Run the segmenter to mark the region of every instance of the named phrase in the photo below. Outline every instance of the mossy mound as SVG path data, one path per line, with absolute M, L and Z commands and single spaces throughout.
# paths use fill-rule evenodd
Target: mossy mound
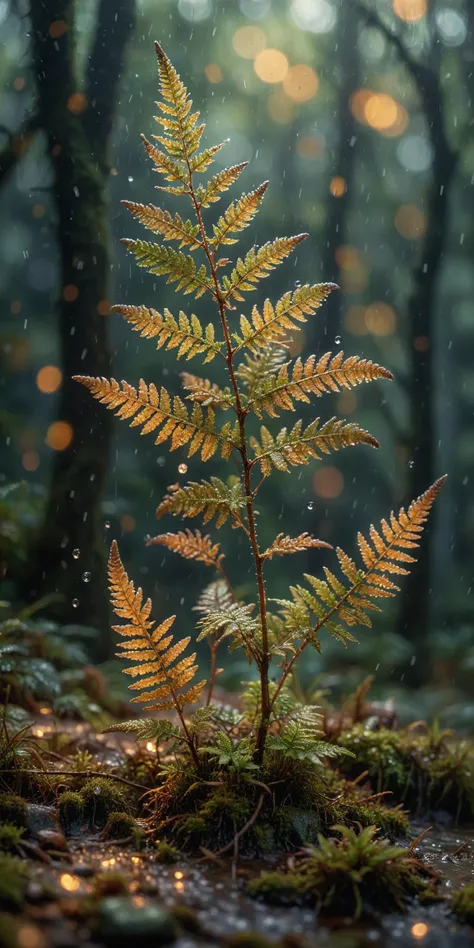
M 116 811 L 109 814 L 107 823 L 103 833 L 107 838 L 131 842 L 137 848 L 142 844 L 144 834 L 133 817 L 128 813 Z
M 18 827 L 26 828 L 28 811 L 26 802 L 23 798 L 14 794 L 0 794 L 0 823 L 8 823 L 13 824 Z
M 25 830 L 11 823 L 5 823 L 0 826 L 0 851 L 12 854 L 18 854 L 20 850 L 21 839 Z
M 80 792 L 84 807 L 84 815 L 91 829 L 100 829 L 105 826 L 111 812 L 122 812 L 128 810 L 124 792 L 114 780 L 101 777 L 87 779 Z
M 453 894 L 451 900 L 451 910 L 457 917 L 460 921 L 469 923 L 474 925 L 474 882 L 466 885 L 458 891 Z
M 409 899 L 415 896 L 427 901 L 436 899 L 436 876 L 408 851 L 391 845 L 388 840 L 378 837 L 376 827 L 367 827 L 358 833 L 343 826 L 335 826 L 338 836 L 329 838 L 318 835 L 318 846 L 308 849 L 295 868 L 285 872 L 265 872 L 247 885 L 249 894 L 275 904 L 315 904 L 319 911 L 332 915 L 343 915 L 355 918 L 380 912 L 405 910 Z
M 72 791 L 65 791 L 58 797 L 58 813 L 63 830 L 67 833 L 73 834 L 80 831 L 85 815 L 85 801 L 81 793 Z
M 24 900 L 26 884 L 29 873 L 28 867 L 25 862 L 8 853 L 0 853 L 0 905 L 3 907 L 11 907 L 16 908 L 20 907 Z

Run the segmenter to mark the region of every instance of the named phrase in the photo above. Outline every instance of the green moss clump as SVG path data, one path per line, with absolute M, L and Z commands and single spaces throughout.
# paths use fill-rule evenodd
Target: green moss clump
M 167 864 L 172 864 L 177 862 L 181 857 L 181 851 L 164 840 L 156 843 L 155 859 L 158 863 Z
M 92 882 L 92 896 L 96 899 L 100 899 L 108 896 L 121 895 L 128 895 L 129 889 L 126 875 L 118 871 L 106 871 L 96 874 Z
M 85 816 L 91 828 L 103 828 L 107 822 L 109 815 L 113 812 L 121 812 L 127 809 L 123 790 L 113 781 L 106 778 L 99 777 L 87 780 L 80 792 L 84 807 Z
M 451 900 L 451 911 L 462 921 L 474 924 L 474 882 L 466 885 L 458 891 L 453 893 Z
M 115 811 L 109 814 L 108 821 L 104 831 L 107 837 L 111 839 L 125 840 L 130 838 L 135 847 L 139 847 L 143 839 L 143 832 L 137 824 L 135 819 L 127 813 Z
M 380 911 L 404 910 L 408 899 L 415 896 L 430 900 L 436 897 L 434 875 L 418 860 L 414 859 L 410 851 L 393 846 L 385 839 L 378 837 L 376 827 L 365 828 L 358 834 L 347 827 L 336 826 L 340 838 L 325 839 L 321 834 L 318 838 L 319 845 L 306 852 L 296 868 L 287 872 L 266 872 L 248 884 L 248 893 L 275 903 L 316 903 L 321 911 L 334 915 L 344 915 L 354 918 Z
M 11 823 L 5 823 L 0 826 L 0 851 L 18 855 L 20 848 L 21 839 L 25 830 Z
M 27 824 L 28 809 L 25 801 L 21 797 L 14 794 L 0 794 L 0 823 L 7 822 L 19 827 L 26 828 Z
M 170 915 L 182 930 L 187 933 L 195 935 L 200 938 L 206 938 L 207 934 L 198 918 L 197 913 L 190 907 L 182 903 L 176 903 L 170 910 Z
M 7 853 L 0 853 L 0 904 L 5 906 L 18 908 L 22 904 L 24 900 L 26 884 L 28 876 L 28 868 L 25 862 Z
M 80 793 L 72 791 L 65 791 L 60 796 L 58 800 L 58 809 L 60 821 L 63 828 L 66 832 L 72 832 L 80 827 L 84 819 L 85 811 L 85 801 Z

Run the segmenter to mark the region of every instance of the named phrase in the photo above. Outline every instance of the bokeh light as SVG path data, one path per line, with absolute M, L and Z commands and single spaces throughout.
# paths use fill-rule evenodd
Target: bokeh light
M 78 878 L 69 873 L 64 873 L 59 877 L 60 884 L 66 891 L 71 892 L 77 891 L 80 887 L 80 883 Z
M 427 223 L 425 214 L 415 205 L 409 204 L 407 205 L 401 205 L 397 210 L 394 217 L 395 226 L 398 232 L 406 239 L 417 239 L 423 236 L 426 230 Z
M 64 20 L 56 20 L 51 22 L 48 29 L 49 34 L 52 39 L 57 39 L 64 35 L 68 29 L 67 24 Z
M 67 107 L 72 114 L 77 115 L 81 114 L 86 110 L 87 106 L 87 100 L 85 95 L 81 92 L 75 92 L 68 97 L 67 103 Z
M 396 137 L 402 135 L 407 128 L 409 117 L 404 107 L 388 94 L 367 89 L 359 89 L 351 95 L 349 105 L 353 115 L 361 124 L 365 124 L 382 134 L 389 137 Z
M 179 12 L 183 18 L 193 23 L 195 22 L 199 22 L 206 19 L 212 11 L 211 3 L 210 0 L 179 0 L 178 5 Z
M 208 63 L 205 68 L 205 73 L 207 80 L 213 84 L 217 84 L 221 82 L 223 78 L 223 74 L 221 69 L 219 65 L 214 63 Z
M 366 311 L 364 306 L 358 305 L 352 305 L 347 311 L 344 322 L 347 329 L 354 335 L 367 335 L 367 329 L 365 319 L 365 315 Z
M 297 26 L 304 30 L 317 34 L 330 32 L 335 25 L 337 19 L 335 10 L 329 0 L 292 0 L 290 11 L 293 19 Z
M 101 316 L 106 316 L 110 313 L 111 303 L 108 299 L 103 299 L 98 302 L 97 306 L 97 310 Z
M 332 195 L 336 197 L 341 197 L 345 194 L 347 190 L 347 186 L 345 178 L 341 176 L 336 176 L 331 179 L 329 186 L 329 190 Z
M 293 105 L 284 92 L 279 89 L 275 89 L 268 95 L 268 111 L 273 121 L 279 124 L 287 124 L 292 120 L 293 114 Z
M 69 284 L 64 287 L 62 293 L 63 299 L 67 302 L 74 302 L 78 298 L 79 292 L 77 285 Z
M 330 466 L 325 466 L 317 470 L 313 478 L 313 489 L 315 494 L 320 497 L 326 499 L 334 499 L 341 495 L 344 488 L 344 478 L 341 472 L 336 467 Z
M 407 23 L 416 23 L 423 19 L 427 12 L 427 0 L 393 0 L 393 11 L 400 19 Z
M 298 138 L 296 142 L 296 151 L 299 156 L 304 159 L 311 159 L 320 157 L 323 151 L 323 143 L 320 137 L 312 134 L 310 135 L 304 135 Z
M 271 84 L 282 82 L 287 74 L 289 67 L 288 59 L 279 49 L 264 49 L 259 52 L 254 61 L 254 68 L 257 75 L 262 81 Z
M 361 257 L 357 248 L 350 245 L 339 245 L 335 251 L 335 259 L 338 265 L 341 269 L 352 270 L 357 268 L 361 263 Z
M 438 30 L 443 41 L 448 46 L 455 47 L 461 45 L 466 40 L 467 34 L 467 26 L 465 18 L 459 11 L 448 9 L 436 11 L 435 17 Z
M 304 102 L 313 98 L 317 93 L 319 86 L 319 80 L 315 71 L 309 66 L 301 64 L 290 67 L 283 81 L 283 88 L 286 94 L 295 102 Z
M 46 436 L 46 442 L 53 450 L 62 451 L 69 447 L 73 439 L 73 430 L 71 425 L 64 421 L 56 421 L 49 426 Z
M 411 933 L 415 939 L 419 939 L 424 938 L 429 931 L 429 927 L 426 923 L 422 922 L 418 922 L 411 926 Z
M 337 401 L 337 411 L 342 416 L 346 416 L 351 414 L 357 409 L 357 395 L 351 390 L 343 390 L 340 395 Z
M 46 943 L 45 936 L 37 926 L 27 923 L 20 926 L 16 932 L 15 944 L 15 948 L 44 948 Z
M 23 453 L 21 459 L 22 466 L 25 470 L 29 472 L 33 472 L 37 470 L 40 464 L 40 457 L 37 451 L 32 450 L 28 450 Z
M 132 532 L 136 527 L 136 521 L 134 517 L 128 514 L 124 514 L 120 520 L 120 525 L 123 532 Z
M 365 312 L 365 324 L 368 331 L 375 335 L 380 336 L 388 335 L 394 332 L 396 327 L 396 314 L 392 307 L 383 301 L 376 301 L 368 306 Z
M 62 380 L 62 372 L 57 366 L 51 365 L 45 365 L 37 372 L 36 379 L 36 385 L 41 392 L 47 394 L 54 393 L 60 387 Z
M 262 29 L 256 26 L 249 25 L 238 28 L 234 34 L 232 41 L 232 45 L 235 51 L 242 57 L 248 59 L 254 59 L 258 53 L 265 49 L 267 42 L 266 35 Z

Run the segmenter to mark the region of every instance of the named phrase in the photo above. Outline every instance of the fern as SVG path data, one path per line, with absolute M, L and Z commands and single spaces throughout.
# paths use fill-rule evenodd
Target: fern
M 356 444 L 379 447 L 375 437 L 355 423 L 317 418 L 305 427 L 300 417 L 292 427 L 273 432 L 263 424 L 257 437 L 248 433 L 249 415 L 274 417 L 302 402 L 366 382 L 393 378 L 387 369 L 359 356 L 327 353 L 290 362 L 287 356 L 289 339 L 337 288 L 333 283 L 305 284 L 230 321 L 236 306 L 295 251 L 307 234 L 284 237 L 242 251 L 233 262 L 219 253 L 234 246 L 261 206 L 268 182 L 229 202 L 213 225 L 205 224 L 206 211 L 237 182 L 247 162 L 222 169 L 197 184 L 195 176 L 205 174 L 225 143 L 201 147 L 204 126 L 185 86 L 158 42 L 156 48 L 161 94 L 156 119 L 160 132 L 150 142 L 142 135 L 144 149 L 160 179 L 159 190 L 189 203 L 187 213 L 130 201 L 123 203 L 146 231 L 160 236 L 162 243 L 126 238 L 123 242 L 141 267 L 174 283 L 177 289 L 198 298 L 207 293 L 218 320 L 205 325 L 193 314 L 160 312 L 144 306 L 115 306 L 135 332 L 187 360 L 199 355 L 206 364 L 221 356 L 227 371 L 227 384 L 186 372 L 181 375 L 185 400 L 142 380 L 136 388 L 127 382 L 82 376 L 75 376 L 100 401 L 143 434 L 154 433 L 156 445 L 169 441 L 171 451 L 182 446 L 206 463 L 219 451 L 222 459 L 235 461 L 239 472 L 225 480 L 214 477 L 172 485 L 158 507 L 156 516 L 179 515 L 240 529 L 248 542 L 257 582 L 256 605 L 237 598 L 223 569 L 221 545 L 199 531 L 164 532 L 148 542 L 217 569 L 221 577 L 205 590 L 196 607 L 198 639 L 207 638 L 211 648 L 211 670 L 206 707 L 186 723 L 182 709 L 199 698 L 204 683 L 192 684 L 197 670 L 193 656 L 179 658 L 190 638 L 173 642 L 170 619 L 156 627 L 150 618 L 151 605 L 126 577 L 115 543 L 111 549 L 110 570 L 113 605 L 128 624 L 114 628 L 127 639 L 125 656 L 137 662 L 125 671 L 138 679 L 132 686 L 138 700 L 153 709 L 174 708 L 181 722 L 180 738 L 164 724 L 155 732 L 148 718 L 121 726 L 125 733 L 169 735 L 187 746 L 197 770 L 200 766 L 199 731 L 242 726 L 241 715 L 212 709 L 211 696 L 217 669 L 215 651 L 223 639 L 232 648 L 240 647 L 256 666 L 254 740 L 235 744 L 228 735 L 217 731 L 214 744 L 200 749 L 224 767 L 237 769 L 262 763 L 266 745 L 278 753 L 315 763 L 336 751 L 320 740 L 315 722 L 289 699 L 287 683 L 297 660 L 309 644 L 320 652 L 323 629 L 344 645 L 356 641 L 351 628 L 369 624 L 378 599 L 390 597 L 399 589 L 393 579 L 408 573 L 427 516 L 443 478 L 400 513 L 358 538 L 361 566 L 337 548 L 337 567 L 324 566 L 321 576 L 305 575 L 305 581 L 292 586 L 287 597 L 275 600 L 277 614 L 270 612 L 265 590 L 265 573 L 274 557 L 319 548 L 330 556 L 330 546 L 304 532 L 294 538 L 280 533 L 266 550 L 260 548 L 257 529 L 259 492 L 274 469 L 285 472 Z M 278 671 L 276 682 L 269 680 L 272 659 Z M 231 419 L 221 426 L 219 411 L 226 411 Z
M 136 741 L 140 740 L 153 741 L 158 744 L 163 740 L 168 740 L 172 738 L 180 738 L 181 734 L 180 729 L 167 720 L 161 719 L 148 718 L 146 719 L 133 719 L 129 721 L 121 722 L 117 722 L 104 729 L 102 733 L 116 732 L 130 734 L 134 734 Z

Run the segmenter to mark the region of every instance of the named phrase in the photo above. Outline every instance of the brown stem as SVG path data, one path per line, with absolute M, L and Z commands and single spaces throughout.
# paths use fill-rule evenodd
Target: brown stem
M 217 666 L 216 664 L 217 660 L 217 654 L 218 642 L 214 642 L 210 647 L 211 657 L 211 664 L 209 684 L 208 693 L 206 702 L 206 706 L 210 705 L 212 698 L 215 682 Z

